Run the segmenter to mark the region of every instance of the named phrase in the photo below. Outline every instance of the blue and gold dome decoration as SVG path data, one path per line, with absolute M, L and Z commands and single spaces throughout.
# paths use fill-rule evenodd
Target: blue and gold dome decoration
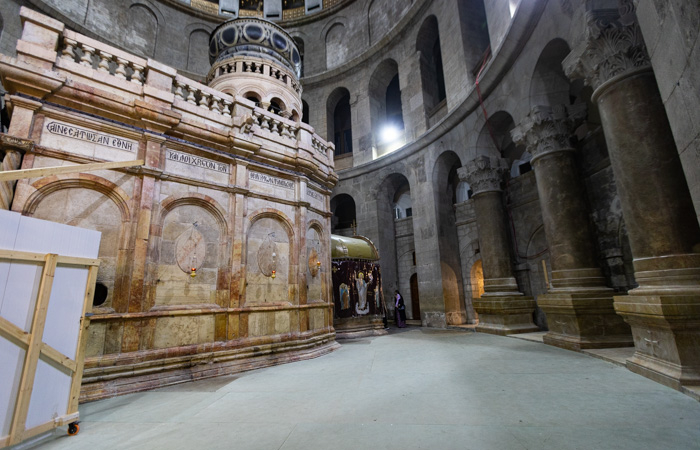
M 217 27 L 212 33 L 210 37 L 209 56 L 211 64 L 236 56 L 253 56 L 268 59 L 281 64 L 293 72 L 299 77 L 301 70 L 301 58 L 297 47 L 293 39 L 280 27 L 269 21 L 253 18 L 242 18 L 227 21 Z

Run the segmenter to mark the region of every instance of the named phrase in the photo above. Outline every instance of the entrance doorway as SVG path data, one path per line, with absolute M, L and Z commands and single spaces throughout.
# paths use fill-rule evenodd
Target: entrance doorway
M 412 310 L 412 316 L 413 320 L 421 320 L 420 312 L 419 297 L 417 274 L 413 274 L 410 278 L 410 290 Z

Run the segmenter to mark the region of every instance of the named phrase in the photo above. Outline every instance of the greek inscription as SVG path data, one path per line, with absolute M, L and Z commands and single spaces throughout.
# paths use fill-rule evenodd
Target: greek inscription
M 222 173 L 229 173 L 229 165 L 225 163 L 222 163 L 208 159 L 172 150 L 167 150 L 167 159 L 197 167 L 202 167 L 206 169 Z
M 288 189 L 294 189 L 294 182 L 256 172 L 250 171 L 249 174 L 249 179 L 255 181 L 261 182 Z
M 134 142 L 113 136 L 98 133 L 94 131 L 64 124 L 56 122 L 49 122 L 46 128 L 50 133 L 68 137 L 110 147 L 132 152 L 136 151 Z
M 323 201 L 323 196 L 317 192 L 313 190 L 309 189 L 307 189 L 307 197 L 309 197 L 319 201 Z

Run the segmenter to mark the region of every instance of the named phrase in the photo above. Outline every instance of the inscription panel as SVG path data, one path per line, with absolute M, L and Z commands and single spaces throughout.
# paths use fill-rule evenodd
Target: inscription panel
M 117 136 L 100 131 L 67 123 L 53 119 L 49 119 L 44 122 L 40 145 L 75 154 L 113 161 L 126 161 L 135 159 L 138 148 L 138 141 Z
M 187 153 L 170 149 L 166 149 L 165 171 L 176 174 L 189 177 L 222 184 L 227 184 L 229 180 L 230 164 L 224 163 Z
M 263 193 L 288 200 L 295 200 L 295 189 L 296 185 L 295 181 L 281 178 L 253 171 L 249 171 L 250 188 Z
M 307 201 L 309 202 L 310 206 L 319 209 L 323 210 L 325 204 L 324 199 L 324 195 L 311 188 L 307 188 L 306 193 Z

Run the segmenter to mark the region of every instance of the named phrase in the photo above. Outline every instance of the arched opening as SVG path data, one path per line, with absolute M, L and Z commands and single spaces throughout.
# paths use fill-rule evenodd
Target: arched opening
M 347 194 L 339 194 L 331 199 L 330 206 L 333 215 L 331 219 L 331 227 L 332 233 L 347 236 L 351 236 L 355 233 L 353 227 L 356 227 L 356 206 L 353 197 Z
M 410 278 L 410 283 L 411 315 L 412 320 L 420 320 L 420 301 L 418 287 L 418 278 L 415 272 Z
M 570 104 L 574 101 L 570 92 L 570 83 L 568 78 L 564 73 L 562 66 L 562 61 L 571 52 L 568 45 L 563 39 L 555 39 L 547 44 L 540 55 L 536 65 L 530 85 L 530 96 L 531 106 L 546 105 L 552 106 L 561 104 L 566 105 Z
M 479 259 L 473 264 L 470 272 L 471 274 L 472 298 L 475 299 L 481 298 L 484 292 L 484 284 L 483 267 L 481 259 Z
M 412 206 L 409 180 L 402 174 L 395 173 L 386 177 L 377 189 L 376 205 L 377 209 L 377 220 L 376 224 L 377 236 L 376 244 L 382 259 L 382 267 L 383 285 L 385 298 L 392 298 L 395 290 L 399 290 L 402 294 L 406 303 L 406 312 L 409 319 L 419 319 L 420 316 L 412 316 L 413 306 L 406 294 L 411 290 L 410 279 L 416 272 L 416 262 L 414 257 L 416 250 L 414 238 Z M 388 308 L 393 309 L 394 304 L 387 304 Z
M 302 100 L 302 117 L 301 121 L 304 123 L 308 124 L 310 123 L 309 108 L 308 104 L 306 101 Z
M 350 94 L 348 90 L 342 87 L 335 89 L 329 97 L 327 104 L 328 118 L 328 138 L 334 142 L 335 146 L 335 156 L 339 156 L 352 153 L 353 149 L 352 136 L 352 122 L 350 100 Z
M 253 91 L 250 91 L 246 93 L 245 92 L 244 97 L 248 100 L 254 102 L 256 106 L 260 106 L 261 99 L 260 95 Z
M 380 157 L 402 146 L 405 142 L 401 92 L 399 84 L 398 65 L 394 60 L 385 60 L 377 66 L 370 79 L 369 87 L 370 105 L 370 116 L 376 149 L 375 157 Z
M 498 111 L 489 118 L 487 123 L 483 127 L 477 140 L 477 154 L 503 158 L 506 160 L 511 168 L 510 177 L 514 178 L 530 171 L 531 167 L 530 163 L 531 155 L 528 153 L 523 145 L 517 145 L 512 141 L 511 131 L 515 126 L 512 116 L 508 113 L 504 111 Z
M 268 107 L 268 111 L 272 112 L 275 114 L 280 115 L 282 112 L 286 111 L 286 106 L 282 100 L 278 98 L 275 97 L 270 100 L 270 106 Z
M 467 311 L 467 305 L 465 301 L 461 259 L 458 244 L 459 240 L 457 232 L 456 219 L 454 206 L 457 202 L 457 187 L 460 181 L 456 170 L 462 165 L 458 156 L 453 151 L 446 151 L 437 159 L 433 172 L 436 214 L 438 229 L 438 246 L 441 268 L 443 296 L 447 323 L 451 325 L 464 324 L 473 313 Z
M 440 40 L 437 18 L 432 15 L 425 19 L 419 30 L 416 45 L 416 49 L 420 54 L 420 69 L 423 99 L 426 115 L 431 125 L 437 120 L 443 116 L 446 111 L 445 105 L 446 97 L 446 92 Z
M 490 40 L 486 13 L 484 6 L 484 0 L 460 0 L 458 4 L 462 35 L 462 39 L 467 67 L 471 72 L 474 79 L 477 75 L 481 67 L 488 59 L 490 55 Z

